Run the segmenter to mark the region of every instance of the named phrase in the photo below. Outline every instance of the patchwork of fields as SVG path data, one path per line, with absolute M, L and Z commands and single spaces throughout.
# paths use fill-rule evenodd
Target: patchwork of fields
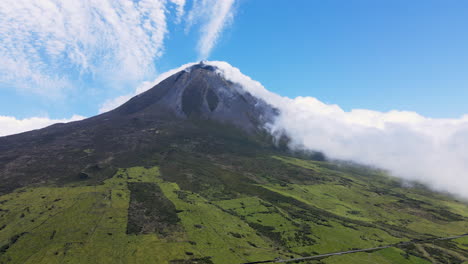
M 422 187 L 404 187 L 394 179 L 384 175 L 373 175 L 377 180 L 370 182 L 366 176 L 369 172 L 353 167 L 339 168 L 329 163 L 274 156 L 261 158 L 253 163 L 270 162 L 289 168 L 289 177 L 272 177 L 267 170 L 260 172 L 253 168 L 247 176 L 239 176 L 233 166 L 215 162 L 189 171 L 179 164 L 161 171 L 159 167 L 136 167 L 121 169 L 111 178 L 98 185 L 88 186 L 86 181 L 60 186 L 22 188 L 0 197 L 0 263 L 168 263 L 172 264 L 195 263 L 242 263 L 279 258 L 283 259 L 352 249 L 367 248 L 407 241 L 468 233 L 468 206 L 454 199 L 430 192 Z M 413 245 L 406 248 L 390 248 L 368 253 L 361 253 L 323 258 L 319 263 L 468 263 L 468 237 L 455 240 Z M 212 182 L 213 173 L 232 185 L 223 186 Z M 189 189 L 177 173 L 196 180 Z M 309 173 L 316 181 L 302 180 L 300 173 Z M 227 188 L 231 188 L 228 197 L 219 197 Z M 173 180 L 166 172 L 175 172 Z

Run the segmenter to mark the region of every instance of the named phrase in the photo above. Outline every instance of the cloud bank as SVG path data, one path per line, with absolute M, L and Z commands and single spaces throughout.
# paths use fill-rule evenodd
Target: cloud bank
M 233 16 L 233 4 L 235 0 L 195 0 L 189 8 L 184 0 L 84 0 L 80 1 L 64 0 L 43 0 L 39 1 L 19 0 L 4 0 L 0 6 L 0 80 L 0 84 L 50 97 L 62 95 L 74 87 L 77 80 L 101 78 L 116 81 L 142 81 L 156 73 L 155 61 L 162 56 L 165 50 L 164 41 L 169 32 L 168 28 L 169 18 L 176 24 L 184 22 L 188 30 L 196 26 L 200 27 L 200 36 L 198 46 L 199 57 L 204 58 L 208 57 L 221 33 Z
M 292 138 L 290 148 L 303 148 L 323 152 L 328 156 L 334 159 L 348 160 L 385 169 L 394 175 L 409 181 L 415 181 L 423 183 L 439 191 L 448 192 L 464 198 L 468 198 L 468 114 L 457 119 L 437 119 L 424 117 L 415 112 L 397 111 L 381 112 L 363 109 L 355 109 L 351 111 L 345 111 L 337 105 L 326 104 L 313 97 L 298 97 L 293 99 L 277 95 L 268 91 L 258 82 L 242 74 L 239 70 L 224 62 L 208 62 L 219 68 L 219 72 L 233 82 L 238 83 L 253 95 L 261 98 L 280 110 L 280 114 L 273 124 L 269 124 L 268 128 L 274 134 L 284 131 Z
M 45 117 L 37 117 L 21 119 L 16 119 L 15 117 L 7 116 L 0 116 L 0 136 L 3 136 L 20 133 L 22 132 L 43 128 L 56 123 L 64 123 L 68 122 L 81 120 L 85 118 L 84 116 L 74 115 L 70 118 L 66 119 L 52 119 Z

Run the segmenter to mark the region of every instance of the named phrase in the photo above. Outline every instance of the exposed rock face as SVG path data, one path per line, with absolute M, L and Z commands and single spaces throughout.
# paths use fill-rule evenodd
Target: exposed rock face
M 237 84 L 230 82 L 218 74 L 215 67 L 201 63 L 193 66 L 170 77 L 148 91 L 133 98 L 115 111 L 121 114 L 130 114 L 138 111 L 151 112 L 169 110 L 180 118 L 188 118 L 192 117 L 213 120 L 234 125 L 249 133 L 262 129 L 264 124 L 272 121 L 276 114 L 276 110 L 262 100 L 252 96 Z
M 238 134 L 244 134 L 250 138 L 263 133 L 265 123 L 272 121 L 276 114 L 276 110 L 263 101 L 254 97 L 242 89 L 239 85 L 226 80 L 217 71 L 215 67 L 201 63 L 174 74 L 151 89 L 133 98 L 123 105 L 112 111 L 80 121 L 63 124 L 56 124 L 43 129 L 0 138 L 0 194 L 26 185 L 53 182 L 61 183 L 75 180 L 98 181 L 111 175 L 116 167 L 132 164 L 136 165 L 144 163 L 146 158 L 156 155 L 163 155 L 175 143 L 179 144 L 182 137 L 187 143 L 195 137 L 211 137 L 210 132 L 202 131 L 207 124 L 216 123 L 239 129 Z M 82 175 L 88 175 L 85 180 Z

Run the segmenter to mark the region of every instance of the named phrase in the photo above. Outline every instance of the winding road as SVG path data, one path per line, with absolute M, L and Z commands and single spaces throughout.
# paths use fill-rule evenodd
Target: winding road
M 259 261 L 243 263 L 244 264 L 251 264 L 272 263 L 280 263 L 297 262 L 309 260 L 319 259 L 332 256 L 349 254 L 361 252 L 368 252 L 394 247 L 402 247 L 414 244 L 428 243 L 437 241 L 457 239 L 458 238 L 467 237 L 468 233 L 465 234 L 454 236 L 438 238 L 420 240 L 416 240 L 394 244 L 371 248 L 351 250 L 347 251 L 336 252 L 323 254 L 304 257 L 287 259 L 279 259 Z

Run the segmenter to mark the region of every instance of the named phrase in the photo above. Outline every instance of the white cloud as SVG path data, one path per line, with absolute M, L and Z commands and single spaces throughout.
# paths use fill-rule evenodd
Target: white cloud
M 336 105 L 326 104 L 313 97 L 298 97 L 293 99 L 277 95 L 268 91 L 259 83 L 242 74 L 239 70 L 224 62 L 208 62 L 220 68 L 219 72 L 232 81 L 241 84 L 247 91 L 271 104 L 280 110 L 280 116 L 269 127 L 273 134 L 284 130 L 292 138 L 291 147 L 322 151 L 330 157 L 336 159 L 349 160 L 389 170 L 394 175 L 410 181 L 416 181 L 424 183 L 439 191 L 446 191 L 461 197 L 468 198 L 468 140 L 468 114 L 457 119 L 435 119 L 422 116 L 414 112 L 400 111 L 381 112 L 363 109 L 356 109 L 348 112 Z
M 195 23 L 203 23 L 200 29 L 201 35 L 197 46 L 200 59 L 206 59 L 209 55 L 216 43 L 225 27 L 231 23 L 234 15 L 234 4 L 235 0 L 224 0 L 220 1 L 216 0 L 196 0 L 194 3 L 192 8 L 187 17 L 187 29 L 190 29 Z
M 85 0 L 81 1 L 65 0 L 43 0 L 39 1 L 19 0 L 4 0 L 0 6 L 0 83 L 12 85 L 37 93 L 51 96 L 71 87 L 73 75 L 87 74 L 122 78 L 129 80 L 138 80 L 154 72 L 153 62 L 163 53 L 163 41 L 167 32 L 165 0 L 142 0 L 135 2 L 127 0 Z
M 285 99 L 281 107 L 281 113 L 280 117 L 273 126 L 274 130 L 284 129 L 293 139 L 293 146 L 323 151 L 330 157 L 335 158 L 354 161 L 387 169 L 396 175 L 405 179 L 423 182 L 441 191 L 448 191 L 468 198 L 468 154 L 464 148 L 468 146 L 468 117 L 463 117 L 459 119 L 434 119 L 423 117 L 414 112 L 392 111 L 384 113 L 368 110 L 353 110 L 349 112 L 343 111 L 340 107 L 323 103 L 314 98 L 306 97 L 300 97 L 293 99 Z
M 185 13 L 184 6 L 186 1 L 184 0 L 170 0 L 172 3 L 176 5 L 177 13 L 176 23 L 180 23 L 180 22 L 182 18 Z
M 78 115 L 74 115 L 70 118 L 66 119 L 52 119 L 45 117 L 35 117 L 22 119 L 18 119 L 14 117 L 8 116 L 0 116 L 0 136 L 4 136 L 23 132 L 41 128 L 57 123 L 64 123 L 73 121 L 77 121 L 86 118 Z

